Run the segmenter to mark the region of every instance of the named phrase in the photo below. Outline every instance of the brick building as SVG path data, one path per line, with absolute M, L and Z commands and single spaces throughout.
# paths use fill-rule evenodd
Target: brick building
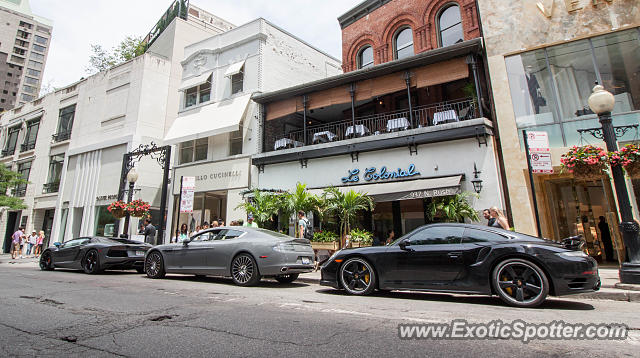
M 415 0 L 368 0 L 338 18 L 342 31 L 343 71 L 348 72 L 364 67 L 359 58 L 370 47 L 373 58 L 373 65 L 387 62 L 413 54 L 409 51 L 401 51 L 411 46 L 415 54 L 452 44 L 462 40 L 469 40 L 481 36 L 475 0 L 437 0 L 433 1 Z

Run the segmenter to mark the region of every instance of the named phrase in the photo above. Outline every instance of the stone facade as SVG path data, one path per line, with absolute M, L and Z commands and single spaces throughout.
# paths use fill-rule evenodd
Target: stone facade
M 379 64 L 393 60 L 393 39 L 398 29 L 408 26 L 412 29 L 414 49 L 416 54 L 424 52 L 439 47 L 437 18 L 443 9 L 453 4 L 459 5 L 460 9 L 465 40 L 476 38 L 481 36 L 475 0 L 395 0 L 385 2 L 380 6 L 373 9 L 359 12 L 355 21 L 351 18 L 342 18 L 342 41 L 343 69 L 345 73 L 357 69 L 357 53 L 364 45 L 371 45 L 374 51 L 374 64 Z M 354 12 L 360 7 L 367 5 L 365 2 L 349 12 Z M 344 20 L 350 20 L 348 24 Z

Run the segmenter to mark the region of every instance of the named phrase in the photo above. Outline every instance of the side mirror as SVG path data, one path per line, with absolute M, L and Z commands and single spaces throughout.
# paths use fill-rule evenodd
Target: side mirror
M 58 248 L 62 245 L 60 242 L 55 242 L 54 245 L 57 249 Z
M 413 249 L 409 248 L 406 247 L 412 245 L 408 239 L 402 239 L 398 244 L 401 250 L 409 251 L 413 251 Z
M 190 239 L 186 239 L 182 241 L 183 245 L 185 246 L 189 245 L 187 244 L 192 240 Z

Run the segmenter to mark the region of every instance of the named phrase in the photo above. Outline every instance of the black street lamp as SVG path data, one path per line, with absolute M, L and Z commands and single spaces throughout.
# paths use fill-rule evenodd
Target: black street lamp
M 621 166 L 613 166 L 611 168 L 621 219 L 620 229 L 627 252 L 628 260 L 623 263 L 619 271 L 619 275 L 621 283 L 631 283 L 636 284 L 640 283 L 640 254 L 639 225 L 634 221 L 629 196 L 623 171 Z M 593 112 L 597 114 L 602 128 L 602 136 L 606 144 L 607 149 L 609 152 L 618 150 L 616 134 L 612 122 L 611 112 L 615 104 L 615 98 L 611 93 L 605 90 L 603 86 L 596 85 L 588 101 L 589 106 Z
M 135 168 L 131 168 L 127 174 L 126 178 L 129 183 L 129 186 L 127 198 L 127 203 L 131 203 L 133 198 L 134 186 L 138 178 L 138 174 Z M 123 231 L 123 236 L 128 238 L 130 215 L 128 211 L 126 213 Z

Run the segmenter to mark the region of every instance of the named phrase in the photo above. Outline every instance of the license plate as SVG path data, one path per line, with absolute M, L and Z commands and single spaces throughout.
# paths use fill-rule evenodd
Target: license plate
M 310 259 L 307 257 L 302 257 L 302 264 L 308 264 L 310 263 Z
M 136 256 L 143 256 L 145 255 L 145 251 L 137 251 L 135 252 Z

